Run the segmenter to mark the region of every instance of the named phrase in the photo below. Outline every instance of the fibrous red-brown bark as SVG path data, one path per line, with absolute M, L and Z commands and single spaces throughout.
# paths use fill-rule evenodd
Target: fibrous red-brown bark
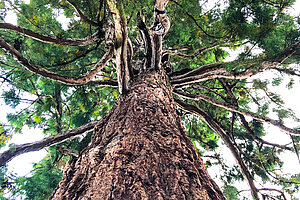
M 105 125 L 101 124 L 98 131 L 96 127 L 95 135 L 91 143 L 78 159 L 71 162 L 65 171 L 64 176 L 57 189 L 50 198 L 55 200 L 70 199 L 189 199 L 214 200 L 225 199 L 219 188 L 210 177 L 201 159 L 186 134 L 178 116 L 168 83 L 163 79 L 164 75 L 152 72 L 139 78 L 131 85 L 127 94 L 120 97 L 116 102 L 113 108 L 103 121 Z

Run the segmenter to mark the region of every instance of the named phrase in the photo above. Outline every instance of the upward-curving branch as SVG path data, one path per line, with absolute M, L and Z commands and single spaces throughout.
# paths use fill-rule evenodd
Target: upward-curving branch
M 30 63 L 24 56 L 13 47 L 7 43 L 4 39 L 0 38 L 0 47 L 4 49 L 16 59 L 19 63 L 32 72 L 47 78 L 71 85 L 79 85 L 87 83 L 93 79 L 96 75 L 107 63 L 112 57 L 113 56 L 113 52 L 114 46 L 110 44 L 107 51 L 101 59 L 95 64 L 93 68 L 86 73 L 87 74 L 74 78 L 76 77 L 71 77 L 60 75 L 40 67 Z
M 74 46 L 86 46 L 91 44 L 99 40 L 99 34 L 98 32 L 89 37 L 78 39 L 64 38 L 52 37 L 44 35 L 41 34 L 22 27 L 18 26 L 8 23 L 0 23 L 0 29 L 2 29 L 11 30 L 19 33 L 23 35 L 34 39 L 45 43 L 57 44 L 61 45 Z
M 260 63 L 254 62 L 250 63 L 251 67 L 248 67 L 245 71 L 236 73 L 228 72 L 224 66 L 225 63 L 216 63 L 204 65 L 204 66 L 193 70 L 189 70 L 186 74 L 181 74 L 178 76 L 172 77 L 171 84 L 175 87 L 186 85 L 193 83 L 209 80 L 217 78 L 234 79 L 243 79 L 248 78 L 260 72 L 270 68 L 275 68 L 285 61 L 288 58 L 294 54 L 296 50 L 300 48 L 300 42 L 298 42 L 286 49 L 283 53 L 279 55 L 275 58 L 269 61 L 263 61 Z M 210 72 L 202 69 L 211 68 Z

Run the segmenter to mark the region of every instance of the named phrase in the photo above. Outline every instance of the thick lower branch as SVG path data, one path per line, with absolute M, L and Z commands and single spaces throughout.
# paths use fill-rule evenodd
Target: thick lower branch
M 8 150 L 0 154 L 0 166 L 2 166 L 15 157 L 22 154 L 34 151 L 37 151 L 50 146 L 61 143 L 67 140 L 73 139 L 73 138 L 93 129 L 96 125 L 100 124 L 99 121 L 93 121 L 83 126 L 76 128 L 76 129 L 52 136 L 48 137 L 36 142 L 28 143 L 20 145 L 16 145 L 13 149 Z
M 28 29 L 8 23 L 0 23 L 0 29 L 12 30 L 26 36 L 45 43 L 57 44 L 61 45 L 74 46 L 86 46 L 91 44 L 95 42 L 99 39 L 99 34 L 97 33 L 93 34 L 92 36 L 80 39 L 62 38 L 57 38 L 44 35 L 34 32 Z
M 114 47 L 113 46 L 109 46 L 108 50 L 104 55 L 95 65 L 95 66 L 84 75 L 75 78 L 73 77 L 69 77 L 57 74 L 35 65 L 30 63 L 29 62 L 26 58 L 22 56 L 20 52 L 19 52 L 13 47 L 7 43 L 1 37 L 0 39 L 0 47 L 4 49 L 16 59 L 19 63 L 32 72 L 47 78 L 71 85 L 81 85 L 87 83 L 93 79 L 96 75 L 107 63 L 112 57 L 113 55 L 113 51 Z

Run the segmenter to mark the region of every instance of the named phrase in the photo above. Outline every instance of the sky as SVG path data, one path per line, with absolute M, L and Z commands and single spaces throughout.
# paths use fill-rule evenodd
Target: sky
M 30 175 L 32 168 L 33 163 L 40 161 L 48 152 L 44 149 L 37 152 L 33 152 L 21 155 L 17 157 L 8 163 L 9 170 L 15 173 L 20 176 Z M 300 106 L 299 106 L 300 92 L 299 94 L 300 83 L 299 79 L 296 79 L 294 87 L 291 89 L 286 89 L 287 81 L 291 77 L 285 76 L 285 82 L 279 87 L 274 87 L 270 88 L 270 89 L 280 93 L 284 98 L 286 108 L 292 108 L 295 112 L 295 113 L 300 119 Z M 45 136 L 40 129 L 29 129 L 28 127 L 24 127 L 21 134 L 17 134 L 13 136 L 9 143 L 18 144 L 22 144 L 40 140 Z M 279 140 L 281 144 L 285 144 L 289 142 L 289 136 L 271 125 L 266 125 L 268 134 L 262 139 L 264 139 L 271 142 L 278 143 Z M 281 154 L 281 156 L 285 161 L 284 169 L 288 172 L 300 173 L 300 169 L 299 162 L 296 157 L 297 156 L 287 153 Z M 0 108 L 1 112 L 0 117 L 0 122 L 6 122 L 6 114 L 12 112 L 17 112 L 5 104 L 2 98 L 0 98 Z M 294 7 L 285 12 L 291 13 L 295 16 L 300 16 L 300 0 L 297 0 Z M 228 149 L 222 149 L 222 154 L 224 154 L 228 162 L 234 164 L 235 162 Z M 16 24 L 16 16 L 11 13 L 7 13 L 6 22 Z M 63 15 L 59 15 L 58 21 L 62 22 L 62 27 L 66 30 L 68 22 Z M 271 72 L 265 72 L 258 78 L 272 79 Z M 213 177 L 220 170 L 217 168 L 209 168 L 209 172 Z M 239 51 L 239 50 L 234 51 L 229 49 L 231 55 L 229 59 L 234 59 Z M 241 183 L 241 186 L 248 190 L 247 185 Z M 288 122 L 288 126 L 293 126 L 295 122 Z M 1 148 L 0 153 L 8 149 L 6 148 Z M 17 110 L 23 109 L 23 107 L 18 105 Z M 282 76 L 281 74 L 275 73 L 276 76 Z M 26 96 L 27 99 L 31 97 Z M 29 0 L 25 1 L 29 3 Z
M 285 102 L 284 106 L 287 108 L 292 108 L 298 118 L 300 118 L 300 108 L 299 103 L 300 95 L 299 91 L 300 85 L 300 79 L 296 79 L 294 87 L 291 90 L 286 87 L 291 76 L 287 76 L 273 71 L 266 71 L 258 75 L 254 76 L 249 80 L 257 78 L 264 79 L 272 80 L 273 77 L 280 77 L 284 78 L 283 83 L 279 86 L 275 87 L 275 86 L 268 88 L 272 91 L 279 93 L 283 98 Z M 265 130 L 267 133 L 267 135 L 261 138 L 269 142 L 285 145 L 284 144 L 290 143 L 290 136 L 285 133 L 272 125 L 264 124 Z M 281 170 L 287 174 L 293 174 L 300 173 L 300 166 L 299 161 L 297 157 L 294 153 L 288 152 L 284 152 L 279 154 L 279 158 L 283 160 L 284 164 Z M 236 162 L 229 149 L 225 147 L 226 148 L 220 148 L 216 151 L 224 158 L 228 167 L 233 167 Z M 251 194 L 249 190 L 249 186 L 244 182 L 236 182 L 235 186 L 240 190 L 245 190 L 243 196 L 251 198 Z M 215 167 L 208 168 L 208 172 L 212 177 L 217 176 L 222 169 L 218 166 L 213 166 Z M 256 187 L 259 188 L 267 187 L 272 188 L 276 188 L 278 187 L 270 184 L 259 185 L 261 184 L 256 179 Z M 289 127 L 296 127 L 300 124 L 293 121 L 286 121 L 286 125 Z M 214 179 L 220 187 L 224 184 L 220 180 Z M 270 113 L 269 117 L 276 118 L 275 114 Z M 299 196 L 300 198 L 300 192 L 298 192 Z M 280 187 L 277 188 L 280 189 Z
M 19 156 L 8 163 L 8 169 L 13 172 L 21 176 L 28 175 L 32 169 L 33 163 L 36 163 L 42 159 L 47 153 L 46 148 L 40 151 L 27 153 Z M 41 129 L 31 129 L 26 126 L 23 129 L 21 134 L 15 134 L 8 144 L 21 144 L 28 143 L 40 140 L 45 137 Z M 2 98 L 0 98 L 0 110 L 2 111 L 0 115 L 0 122 L 7 122 L 6 114 L 10 113 L 14 113 L 20 110 L 29 105 L 22 105 L 18 106 L 16 110 L 14 110 L 10 107 L 5 104 Z M 4 22 L 11 23 L 17 25 L 17 17 L 12 11 L 8 11 Z M 62 29 L 67 29 L 67 26 L 70 20 L 68 19 L 62 14 L 57 13 L 58 15 L 57 19 L 62 25 Z M 35 98 L 27 95 L 22 98 L 31 99 Z M 0 149 L 0 153 L 8 149 L 8 147 Z M 24 2 L 28 4 L 31 0 L 24 0 Z M 1 90 L 4 88 L 9 88 L 1 85 Z

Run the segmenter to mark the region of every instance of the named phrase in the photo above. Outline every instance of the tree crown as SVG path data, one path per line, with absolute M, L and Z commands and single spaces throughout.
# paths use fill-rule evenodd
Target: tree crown
M 112 107 L 119 95 L 125 95 L 131 83 L 142 73 L 153 70 L 165 71 L 173 90 L 173 94 L 188 135 L 201 155 L 207 158 L 206 162 L 207 168 L 217 164 L 224 170 L 218 175 L 224 184 L 224 192 L 229 199 L 237 199 L 240 191 L 232 185 L 236 181 L 245 179 L 250 186 L 252 194 L 260 194 L 265 197 L 274 198 L 285 198 L 297 191 L 300 183 L 300 174 L 287 175 L 280 171 L 284 163 L 280 156 L 282 152 L 292 152 L 298 158 L 300 128 L 284 125 L 287 119 L 299 120 L 290 108 L 285 108 L 283 98 L 278 94 L 270 90 L 270 85 L 279 86 L 288 78 L 287 88 L 292 88 L 295 81 L 299 81 L 299 18 L 290 15 L 285 10 L 294 4 L 295 0 L 281 1 L 265 1 L 261 0 L 245 1 L 232 0 L 222 5 L 216 2 L 212 6 L 206 1 L 185 0 L 155 1 L 124 1 L 32 0 L 28 3 L 6 0 L 0 2 L 0 77 L 3 89 L 2 96 L 6 104 L 14 108 L 25 105 L 24 109 L 8 114 L 6 122 L 0 124 L 0 144 L 4 147 L 12 136 L 21 132 L 25 125 L 34 128 L 41 128 L 47 137 L 43 145 L 35 149 L 51 146 L 47 157 L 35 166 L 31 177 L 14 177 L 7 175 L 4 166 L 1 173 L 2 193 L 9 188 L 16 195 L 25 193 L 28 199 L 43 199 L 42 193 L 49 195 L 54 187 L 49 180 L 53 178 L 58 181 L 63 167 L 74 154 L 68 155 L 65 151 L 80 152 L 89 144 L 94 121 L 102 119 Z M 276 127 L 289 135 L 291 141 L 287 144 L 274 143 L 264 140 L 266 123 Z M 22 152 L 32 151 L 31 147 L 11 145 L 10 150 L 2 154 L 1 165 Z M 238 164 L 229 169 L 218 150 L 223 146 L 230 148 Z M 10 9 L 16 13 L 19 25 L 8 24 L 5 17 Z M 252 182 L 259 178 L 263 184 L 268 182 L 280 186 L 281 190 L 256 186 Z M 70 140 L 59 136 L 66 133 L 74 136 L 88 132 L 85 136 Z M 267 80 L 258 75 L 266 71 L 276 75 Z M 229 62 L 230 50 L 239 50 L 238 56 Z M 50 189 L 44 193 L 44 189 L 35 190 L 38 182 Z M 149 61 L 154 58 L 157 64 Z

